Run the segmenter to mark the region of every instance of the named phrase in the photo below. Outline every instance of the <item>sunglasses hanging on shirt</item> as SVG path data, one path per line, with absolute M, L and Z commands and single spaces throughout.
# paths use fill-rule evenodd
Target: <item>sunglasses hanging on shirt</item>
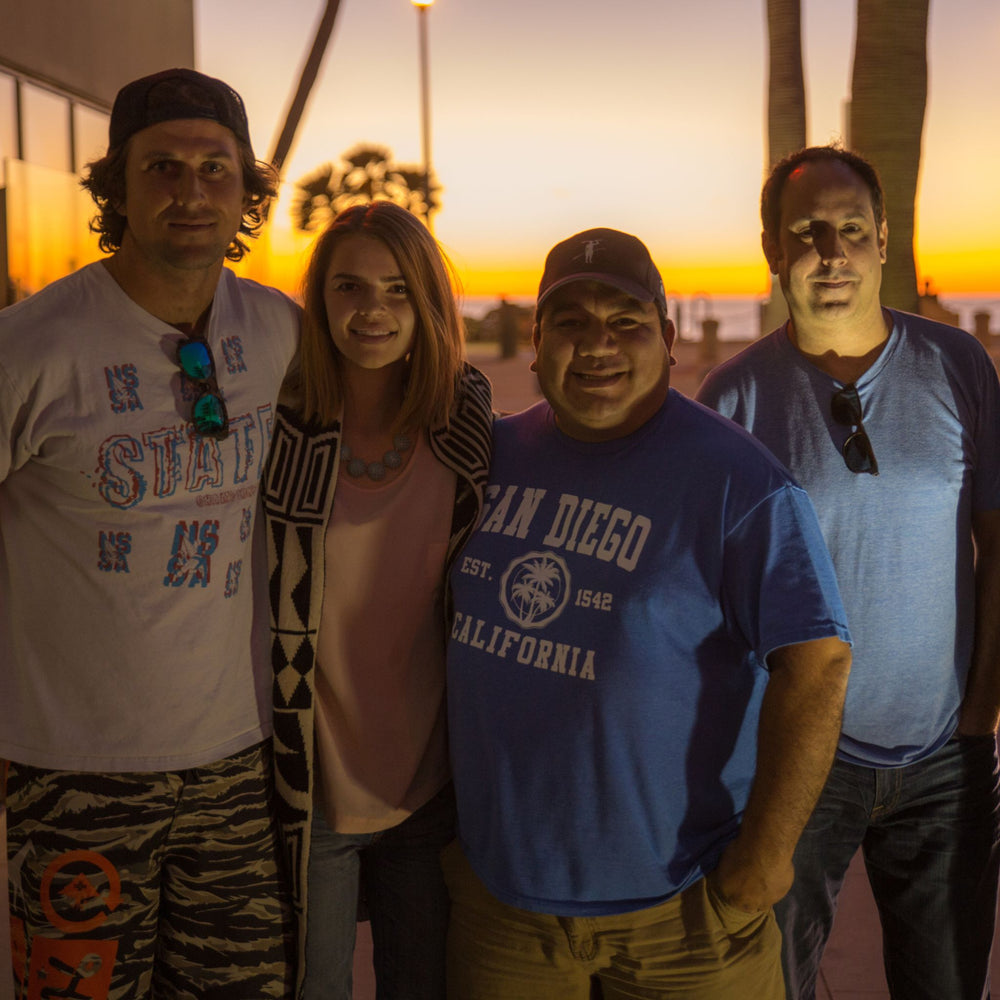
M 831 410 L 833 418 L 838 424 L 850 427 L 852 431 L 843 444 L 842 452 L 846 466 L 852 473 L 879 476 L 878 464 L 869 438 L 863 424 L 860 397 L 854 384 L 852 383 L 835 392 L 831 400 Z
M 187 338 L 179 343 L 177 349 L 177 362 L 184 375 L 194 383 L 200 391 L 193 404 L 191 419 L 197 434 L 223 441 L 229 434 L 229 422 L 228 413 L 216 379 L 216 368 L 211 348 L 205 340 L 194 338 Z

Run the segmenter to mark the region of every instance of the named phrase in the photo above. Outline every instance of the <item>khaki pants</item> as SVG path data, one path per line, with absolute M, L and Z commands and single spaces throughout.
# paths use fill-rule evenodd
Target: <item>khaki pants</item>
M 453 902 L 448 941 L 448 997 L 456 1000 L 589 1000 L 598 983 L 604 1000 L 785 1000 L 780 962 L 780 934 L 771 910 L 751 915 L 722 902 L 704 878 L 665 903 L 634 912 L 590 917 L 560 917 L 513 908 L 495 899 L 479 881 L 455 841 L 443 854 L 445 876 Z

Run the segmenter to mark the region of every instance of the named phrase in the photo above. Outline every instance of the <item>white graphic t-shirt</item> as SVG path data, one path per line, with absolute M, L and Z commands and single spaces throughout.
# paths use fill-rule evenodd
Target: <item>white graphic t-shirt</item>
M 230 418 L 230 435 L 221 441 L 196 435 L 189 418 L 198 387 L 183 375 L 175 359 L 182 333 L 138 307 L 98 262 L 0 313 L 0 757 L 37 767 L 80 770 L 169 770 L 206 764 L 250 746 L 271 732 L 263 533 L 258 533 L 258 480 L 268 447 L 276 397 L 297 345 L 298 310 L 286 296 L 223 271 L 206 331 Z

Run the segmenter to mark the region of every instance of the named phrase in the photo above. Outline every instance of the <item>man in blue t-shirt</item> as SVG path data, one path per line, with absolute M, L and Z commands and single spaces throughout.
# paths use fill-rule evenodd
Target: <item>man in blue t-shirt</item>
M 459 814 L 459 841 L 446 852 L 445 869 L 454 905 L 449 940 L 449 995 L 458 1000 L 587 1000 L 598 983 L 604 997 L 642 996 L 696 1000 L 780 1000 L 784 995 L 773 903 L 788 890 L 793 848 L 824 782 L 836 744 L 851 653 L 833 570 L 809 499 L 765 449 L 742 430 L 668 388 L 673 336 L 660 277 L 643 243 L 618 231 L 597 228 L 558 243 L 547 259 L 536 310 L 534 366 L 547 401 L 496 424 L 494 458 L 482 521 L 452 573 L 454 608 L 448 667 L 449 723 Z
M 880 281 L 888 232 L 876 170 L 860 156 L 838 148 L 812 146 L 776 164 L 762 192 L 763 250 L 789 304 L 790 322 L 710 374 L 698 398 L 753 432 L 789 469 L 813 500 L 836 568 L 854 643 L 854 659 L 837 758 L 823 794 L 795 853 L 795 886 L 779 906 L 789 998 L 811 1000 L 846 868 L 860 846 L 882 919 L 886 974 L 892 997 L 902 1000 L 979 1000 L 988 993 L 998 862 L 996 733 L 1000 696 L 1000 388 L 992 361 L 976 340 L 962 331 L 881 306 Z

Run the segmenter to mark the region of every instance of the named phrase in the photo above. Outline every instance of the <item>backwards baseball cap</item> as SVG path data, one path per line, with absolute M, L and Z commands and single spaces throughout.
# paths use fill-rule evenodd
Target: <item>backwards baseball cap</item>
M 643 302 L 654 302 L 665 316 L 667 312 L 666 298 L 662 279 L 645 245 L 635 237 L 619 231 L 605 228 L 596 228 L 579 233 L 557 244 L 547 256 L 536 303 L 536 321 L 543 304 L 552 293 L 563 286 L 576 281 L 592 281 L 612 286 Z
M 120 146 L 136 133 L 152 125 L 168 121 L 197 118 L 210 119 L 231 130 L 238 140 L 250 146 L 249 130 L 244 104 L 239 94 L 225 82 L 186 68 L 176 68 L 159 72 L 134 81 L 124 86 L 118 93 L 113 106 L 109 129 L 109 149 Z

